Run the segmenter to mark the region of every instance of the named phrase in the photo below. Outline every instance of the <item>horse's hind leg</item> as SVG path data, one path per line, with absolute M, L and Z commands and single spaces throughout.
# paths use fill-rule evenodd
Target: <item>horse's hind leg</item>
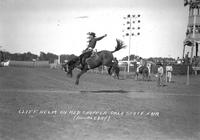
M 79 72 L 76 78 L 76 80 L 75 84 L 78 85 L 79 84 L 79 80 L 81 76 L 82 75 L 88 71 L 84 69 L 82 70 L 81 70 L 80 74 Z
M 148 73 L 145 72 L 143 75 L 143 81 L 148 81 Z
M 143 72 L 142 77 L 142 81 L 146 80 L 145 79 L 145 74 Z
M 111 71 L 112 67 L 111 65 L 108 69 L 108 74 L 111 75 Z

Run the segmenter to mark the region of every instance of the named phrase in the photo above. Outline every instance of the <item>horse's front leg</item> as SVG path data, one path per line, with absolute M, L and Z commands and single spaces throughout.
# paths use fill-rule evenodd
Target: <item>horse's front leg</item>
M 118 81 L 119 79 L 119 73 L 116 74 Z
M 138 80 L 138 73 L 136 71 L 135 80 Z
M 108 69 L 108 74 L 111 75 L 111 71 L 112 67 L 111 65 Z
M 79 80 L 81 76 L 82 75 L 88 71 L 84 69 L 82 70 L 81 70 L 80 74 L 79 72 L 76 78 L 76 80 L 75 84 L 78 85 L 79 84 Z
M 145 79 L 145 73 L 142 73 L 142 81 L 146 80 Z
M 73 76 L 73 75 L 72 71 L 66 72 L 67 74 L 66 75 L 72 78 Z

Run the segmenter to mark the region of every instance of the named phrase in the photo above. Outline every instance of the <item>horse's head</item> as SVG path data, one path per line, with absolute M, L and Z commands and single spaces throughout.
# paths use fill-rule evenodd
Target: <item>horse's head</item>
M 69 63 L 67 62 L 68 63 L 64 63 L 62 66 L 62 68 L 67 74 L 68 75 L 71 77 L 72 77 L 72 70 L 70 70 Z
M 63 65 L 63 68 L 64 70 L 67 74 L 68 75 L 72 77 L 72 72 L 76 66 L 77 66 L 79 62 L 79 58 L 77 57 L 76 57 L 72 59 Z

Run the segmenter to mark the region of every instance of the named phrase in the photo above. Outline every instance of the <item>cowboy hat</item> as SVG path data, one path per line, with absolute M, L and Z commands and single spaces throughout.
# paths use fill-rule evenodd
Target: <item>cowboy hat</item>
M 159 66 L 162 66 L 162 63 L 161 62 L 157 62 L 158 67 Z
M 89 32 L 88 35 L 90 35 L 94 37 L 96 37 L 96 34 L 93 32 Z

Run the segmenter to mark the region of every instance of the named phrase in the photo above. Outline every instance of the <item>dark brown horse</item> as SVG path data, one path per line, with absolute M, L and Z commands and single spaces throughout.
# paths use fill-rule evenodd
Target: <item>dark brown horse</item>
M 141 76 L 142 74 L 142 80 L 149 80 L 149 72 L 148 67 L 144 66 L 142 66 L 139 68 L 139 72 L 136 72 L 136 80 L 140 79 L 138 78 L 140 74 Z
M 65 71 L 68 72 L 66 73 L 72 76 L 72 72 L 74 68 L 78 68 L 81 69 L 80 73 L 77 75 L 75 84 L 77 85 L 79 84 L 79 80 L 81 76 L 89 70 L 92 69 L 96 68 L 102 65 L 111 68 L 113 64 L 112 59 L 113 61 L 113 53 L 117 51 L 121 50 L 121 49 L 126 47 L 123 42 L 117 39 L 116 38 L 117 44 L 117 46 L 116 46 L 114 51 L 103 50 L 99 52 L 98 52 L 94 55 L 91 56 L 91 52 L 86 52 L 80 55 L 79 57 L 75 58 L 67 63 L 65 66 L 66 67 Z M 88 55 L 90 57 L 88 59 Z M 80 66 L 81 63 L 81 68 Z M 83 61 L 80 61 L 81 60 Z M 110 72 L 109 73 L 110 75 Z

